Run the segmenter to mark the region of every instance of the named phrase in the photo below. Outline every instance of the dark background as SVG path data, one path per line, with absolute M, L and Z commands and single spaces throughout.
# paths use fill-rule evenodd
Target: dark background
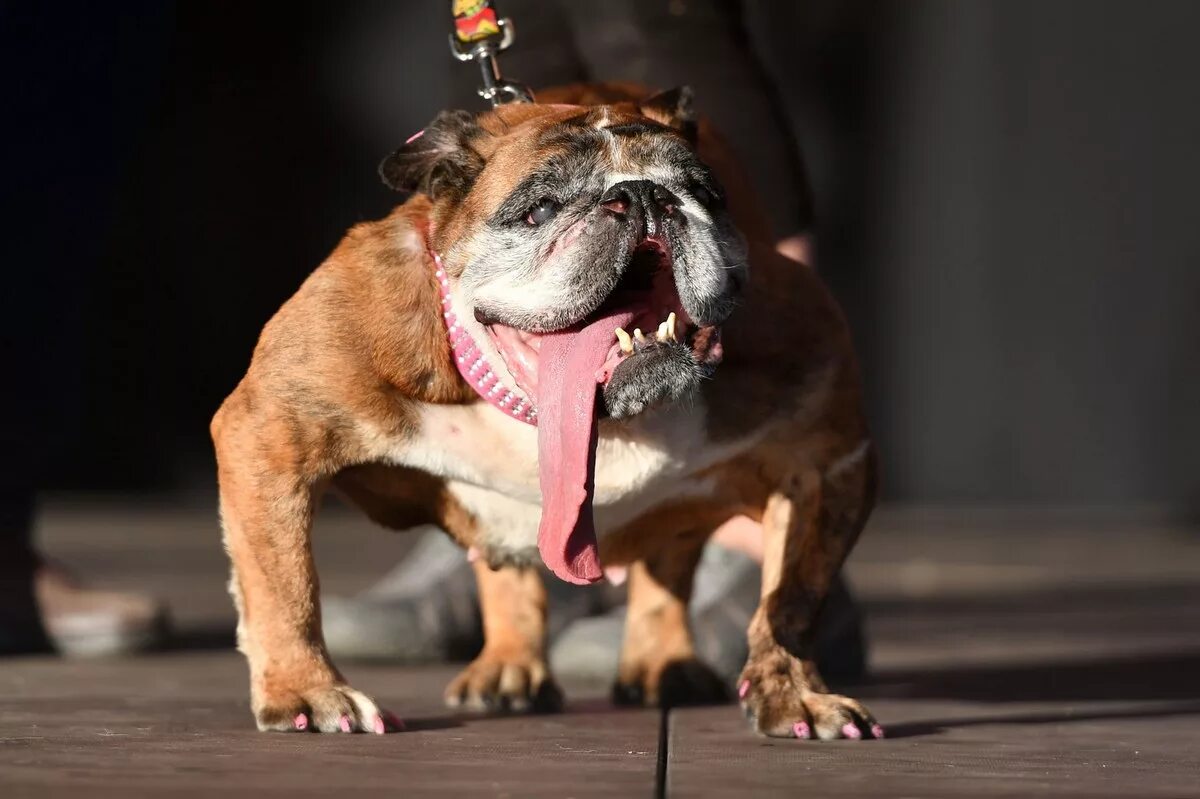
M 871 415 L 883 453 L 885 498 L 906 503 L 1151 506 L 1189 514 L 1200 508 L 1200 221 L 1200 101 L 1200 4 L 1087 2 L 748 2 L 741 13 L 720 4 L 681 1 L 591 4 L 618 16 L 637 6 L 677 19 L 639 40 L 630 26 L 588 27 L 559 17 L 558 3 L 502 3 L 521 31 L 515 50 L 501 59 L 507 75 L 534 83 L 613 77 L 641 68 L 650 83 L 697 85 L 700 104 L 730 131 L 756 180 L 793 180 L 764 167 L 753 126 L 772 123 L 751 101 L 737 113 L 742 84 L 772 95 L 812 179 L 819 267 L 846 307 L 864 363 Z M 484 108 L 470 93 L 477 76 L 446 54 L 447 12 L 442 2 L 1 4 L 0 9 L 0 142 L 3 146 L 5 374 L 9 477 L 49 490 L 208 494 L 214 479 L 206 422 L 243 373 L 260 327 L 355 222 L 383 216 L 397 200 L 374 175 L 377 161 L 445 106 Z M 698 19 L 712 28 L 714 4 L 737 42 L 758 55 L 752 70 L 687 30 Z M 807 221 L 805 197 L 764 185 L 780 234 Z M 636 60 L 645 45 L 671 53 L 676 69 L 650 68 Z M 619 37 L 611 76 L 590 50 L 612 48 Z

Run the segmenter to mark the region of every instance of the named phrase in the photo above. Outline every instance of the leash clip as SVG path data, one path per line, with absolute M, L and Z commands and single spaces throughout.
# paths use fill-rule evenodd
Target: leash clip
M 464 62 L 475 61 L 480 68 L 483 84 L 477 91 L 480 97 L 490 102 L 493 107 L 510 102 L 534 102 L 533 92 L 524 84 L 504 79 L 500 73 L 496 55 L 510 47 L 515 40 L 515 29 L 510 18 L 503 18 L 495 20 L 499 31 L 499 42 L 494 35 L 472 42 L 462 43 L 458 34 L 450 33 L 449 40 L 451 53 L 455 59 Z

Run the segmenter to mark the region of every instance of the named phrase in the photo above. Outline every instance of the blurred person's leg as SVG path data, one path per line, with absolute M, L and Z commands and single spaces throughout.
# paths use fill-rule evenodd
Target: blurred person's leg
M 744 29 L 739 3 L 722 0 L 612 0 L 601 4 L 562 2 L 570 21 L 574 43 L 592 81 L 633 81 L 658 90 L 686 84 L 694 89 L 698 108 L 729 143 L 761 198 L 776 236 L 781 239 L 807 233 L 813 220 L 810 188 L 794 135 L 776 100 L 776 91 L 760 65 Z M 537 8 L 536 0 L 509 1 L 505 11 L 516 16 L 523 7 Z M 556 81 L 552 75 L 542 85 Z
M 161 639 L 164 615 L 160 605 L 143 596 L 86 589 L 59 565 L 41 555 L 33 544 L 37 494 L 52 467 L 69 455 L 86 402 L 83 374 L 90 332 L 84 326 L 89 286 L 100 270 L 114 190 L 120 176 L 119 157 L 136 137 L 138 119 L 121 115 L 138 95 L 121 81 L 143 75 L 135 66 L 133 41 L 118 41 L 134 22 L 166 18 L 161 9 L 132 7 L 123 11 L 76 4 L 27 4 L 0 8 L 0 68 L 11 77 L 6 133 L 10 138 L 5 150 L 6 218 L 11 221 L 2 336 L 11 348 L 6 360 L 3 425 L 0 436 L 9 469 L 0 488 L 0 653 L 55 650 L 74 655 L 121 654 L 145 648 Z M 163 43 L 140 38 L 141 48 L 155 52 Z
M 62 566 L 42 556 L 33 545 L 35 494 L 31 484 L 10 484 L 0 493 L 0 654 L 9 654 L 52 651 L 74 656 L 104 656 L 126 654 L 151 648 L 161 642 L 165 626 L 165 612 L 160 604 L 142 595 L 86 588 Z M 29 442 L 32 446 L 24 452 L 36 451 L 36 442 Z
M 352 598 L 330 596 L 322 598 L 322 623 L 328 652 L 337 657 L 419 663 L 469 658 L 478 652 L 483 643 L 482 619 L 476 578 L 465 553 L 444 531 L 432 527 L 421 533 L 411 552 L 388 573 L 362 593 Z M 607 586 L 578 587 L 550 577 L 545 581 L 548 598 L 548 633 L 551 640 L 575 620 L 608 609 L 612 604 Z
M 474 576 L 460 547 L 443 531 L 432 527 L 422 531 L 411 531 L 421 536 L 404 558 L 390 571 L 365 591 L 354 597 L 327 596 L 322 598 L 322 624 L 327 648 L 335 657 L 430 662 L 471 657 L 482 645 L 482 624 Z
M 0 500 L 0 654 L 17 652 L 44 651 L 50 646 L 38 612 L 34 579 L 37 562 L 31 539 L 33 504 L 33 492 L 21 485 L 5 485 Z

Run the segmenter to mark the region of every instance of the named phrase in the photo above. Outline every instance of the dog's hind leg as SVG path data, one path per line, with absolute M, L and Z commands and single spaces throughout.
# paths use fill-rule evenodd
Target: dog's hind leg
M 536 567 L 507 565 L 494 570 L 481 558 L 473 563 L 478 585 L 485 638 L 483 650 L 447 687 L 444 698 L 449 706 L 478 710 L 553 712 L 562 708 L 562 694 L 550 674 L 546 659 L 546 590 Z
M 688 606 L 695 572 L 706 538 L 699 535 L 677 539 L 664 551 L 660 550 L 632 564 L 629 570 L 628 606 L 617 680 L 613 693 L 614 701 L 620 704 L 678 705 L 717 702 L 727 697 L 726 687 L 710 668 L 696 659 L 688 619 Z

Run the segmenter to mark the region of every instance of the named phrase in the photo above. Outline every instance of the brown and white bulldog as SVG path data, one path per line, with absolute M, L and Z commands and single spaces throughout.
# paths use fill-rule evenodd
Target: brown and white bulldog
M 600 580 L 606 569 L 628 568 L 629 612 L 615 696 L 650 702 L 715 698 L 724 687 L 694 659 L 686 608 L 700 551 L 713 530 L 735 517 L 761 525 L 765 551 L 761 603 L 749 626 L 750 657 L 736 688 L 756 731 L 773 736 L 826 739 L 883 735 L 862 704 L 828 691 L 813 662 L 813 637 L 823 599 L 870 513 L 875 489 L 875 457 L 860 405 L 860 382 L 846 324 L 814 272 L 773 252 L 750 194 L 717 139 L 692 117 L 689 91 L 678 90 L 650 97 L 630 87 L 594 86 L 545 93 L 539 104 L 510 104 L 481 114 L 445 113 L 384 161 L 385 182 L 413 195 L 384 220 L 357 225 L 265 327 L 247 374 L 213 418 L 225 542 L 234 567 L 231 588 L 240 616 L 238 644 L 250 663 L 252 709 L 260 730 L 387 731 L 398 724 L 343 679 L 324 647 L 309 532 L 322 494 L 334 488 L 382 525 L 401 530 L 433 521 L 474 551 L 487 643 L 445 693 L 452 706 L 550 709 L 562 701 L 545 659 L 546 598 L 538 565 L 575 584 Z

